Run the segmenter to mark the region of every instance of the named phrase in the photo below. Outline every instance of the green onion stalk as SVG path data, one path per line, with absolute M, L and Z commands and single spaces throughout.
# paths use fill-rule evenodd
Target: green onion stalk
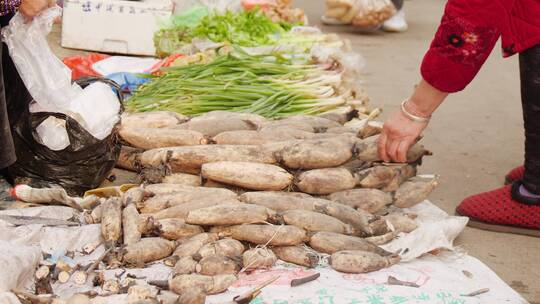
M 302 64 L 294 63 L 278 54 L 254 56 L 239 52 L 234 52 L 227 55 L 219 56 L 211 63 L 165 68 L 160 76 L 149 76 L 152 80 L 139 88 L 135 94 L 128 100 L 126 106 L 129 111 L 140 112 L 163 110 L 173 111 L 187 115 L 199 115 L 210 111 L 221 110 L 259 114 L 269 118 L 273 118 L 301 114 L 315 114 L 325 112 L 344 104 L 351 95 L 350 91 L 336 96 L 337 88 L 341 81 L 341 73 L 313 64 Z

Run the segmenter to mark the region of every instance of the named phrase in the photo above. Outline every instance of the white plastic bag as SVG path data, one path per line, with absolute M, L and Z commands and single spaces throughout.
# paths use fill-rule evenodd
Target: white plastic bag
M 107 84 L 100 82 L 94 82 L 86 87 L 70 104 L 65 114 L 69 115 L 76 119 L 89 133 L 99 140 L 102 140 L 108 136 L 120 118 L 118 114 L 120 111 L 120 104 L 116 95 Z M 82 122 L 76 117 L 78 116 L 82 117 Z M 77 114 L 72 116 L 70 112 Z
M 60 112 L 70 116 L 76 120 L 86 130 L 95 138 L 99 140 L 103 140 L 109 135 L 116 124 L 120 119 L 119 113 L 120 109 L 120 104 L 116 95 L 107 84 L 100 82 L 94 82 L 86 87 L 82 92 L 71 101 L 67 108 L 59 110 Z M 54 151 L 60 151 L 66 148 L 70 145 L 69 135 L 66 129 L 66 121 L 49 115 L 36 129 L 42 144 Z M 45 109 L 39 111 L 49 111 Z M 100 109 L 98 112 L 94 109 Z
M 36 129 L 36 130 L 43 145 L 54 151 L 59 151 L 64 149 L 69 146 L 70 143 L 68 134 L 66 128 L 66 121 L 52 116 L 50 116 L 42 122 Z
M 134 74 L 147 72 L 155 65 L 161 61 L 155 58 L 146 58 L 123 56 L 112 56 L 105 59 L 97 62 L 92 65 L 92 69 L 98 73 L 102 75 L 109 75 L 114 73 L 123 72 L 134 73 Z
M 2 28 L 2 36 L 8 47 L 10 54 L 23 81 L 34 101 L 30 106 L 30 112 L 53 112 L 66 114 L 74 119 L 90 133 L 95 138 L 102 140 L 110 134 L 114 126 L 119 120 L 120 104 L 118 98 L 108 85 L 100 82 L 96 82 L 91 84 L 83 90 L 79 85 L 71 82 L 71 70 L 60 61 L 49 47 L 46 37 L 50 33 L 54 19 L 61 15 L 61 8 L 56 6 L 41 13 L 30 22 L 18 12 L 10 22 L 9 26 Z M 53 151 L 63 150 L 70 145 L 64 121 L 50 116 L 36 128 L 42 143 Z
M 41 13 L 30 22 L 22 15 L 18 13 L 14 16 L 7 27 L 2 28 L 3 41 L 8 45 L 10 55 L 27 89 L 40 108 L 53 112 L 59 112 L 67 107 L 71 101 L 83 91 L 79 86 L 71 83 L 71 70 L 62 63 L 52 52 L 47 42 L 46 37 L 51 30 L 54 19 L 61 14 L 61 8 L 56 6 Z

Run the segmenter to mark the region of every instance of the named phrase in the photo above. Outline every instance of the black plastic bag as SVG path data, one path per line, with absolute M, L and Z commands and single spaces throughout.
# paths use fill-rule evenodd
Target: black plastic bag
M 13 137 L 17 158 L 16 163 L 8 168 L 9 174 L 16 184 L 25 184 L 35 187 L 49 187 L 53 185 L 61 186 L 71 195 L 80 195 L 90 189 L 97 188 L 109 174 L 114 167 L 119 155 L 121 146 L 116 126 L 109 136 L 102 140 L 96 139 L 88 132 L 74 119 L 62 113 L 42 112 L 30 113 L 28 107 L 20 116 L 13 127 Z M 42 144 L 36 129 L 49 115 L 64 120 L 70 143 L 65 149 L 58 151 L 51 150 Z M 80 79 L 75 82 L 84 87 L 95 81 L 105 82 L 115 88 L 121 104 L 123 100 L 118 84 L 106 79 L 93 77 Z

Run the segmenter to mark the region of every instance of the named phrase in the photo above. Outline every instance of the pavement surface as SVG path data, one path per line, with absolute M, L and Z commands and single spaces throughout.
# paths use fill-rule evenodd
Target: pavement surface
M 518 56 L 502 59 L 499 43 L 475 80 L 462 92 L 450 96 L 435 114 L 422 142 L 435 154 L 425 160 L 420 172 L 440 174 L 441 184 L 429 199 L 447 212 L 453 214 L 456 206 L 467 196 L 500 187 L 507 171 L 523 162 L 523 122 L 520 102 Z M 351 40 L 353 47 L 364 56 L 367 62 L 365 70 L 365 86 L 373 104 L 385 110 L 384 117 L 393 110 L 397 109 L 402 100 L 410 95 L 414 85 L 420 80 L 419 67 L 423 56 L 429 45 L 438 25 L 446 1 L 436 0 L 414 0 L 404 2 L 410 29 L 404 33 L 359 33 L 343 27 L 321 25 L 319 19 L 324 10 L 324 0 L 297 0 L 294 4 L 307 10 L 311 24 L 319 26 L 326 32 L 336 32 Z M 457 240 L 457 244 L 470 254 L 482 260 L 512 287 L 532 303 L 540 303 L 540 238 L 482 231 L 468 227 Z
M 441 176 L 441 185 L 429 198 L 448 213 L 453 213 L 456 206 L 467 196 L 500 187 L 507 171 L 523 162 L 523 133 L 519 89 L 518 56 L 502 59 L 499 43 L 481 71 L 465 91 L 451 95 L 436 113 L 422 143 L 434 152 L 434 156 L 427 158 L 421 169 L 421 173 L 435 173 Z M 391 111 L 398 109 L 400 102 L 411 94 L 414 85 L 420 80 L 419 65 L 441 18 L 445 0 L 418 0 L 406 1 L 405 8 L 410 29 L 405 33 L 362 33 L 346 27 L 322 25 L 319 19 L 324 11 L 324 0 L 296 0 L 295 5 L 306 10 L 311 24 L 319 27 L 326 32 L 336 32 L 351 41 L 353 48 L 364 56 L 367 62 L 364 73 L 365 85 L 373 104 L 384 109 L 383 118 Z M 463 250 L 483 261 L 512 287 L 532 303 L 540 304 L 540 238 L 490 232 L 468 228 L 458 238 L 457 243 Z M 51 45 L 58 57 L 84 53 L 60 48 L 60 27 L 56 27 L 50 38 Z

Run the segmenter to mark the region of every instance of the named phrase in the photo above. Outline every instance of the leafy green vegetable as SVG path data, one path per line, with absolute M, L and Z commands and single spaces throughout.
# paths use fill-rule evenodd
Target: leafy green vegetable
M 227 12 L 221 15 L 217 14 L 209 15 L 201 19 L 200 23 L 195 28 L 191 29 L 192 37 L 205 37 L 215 42 L 228 42 L 232 44 L 243 46 L 255 46 L 272 44 L 275 40 L 271 35 L 283 34 L 292 28 L 290 24 L 281 23 L 281 24 L 274 23 L 267 17 L 256 10 L 251 11 L 245 11 L 238 13 Z
M 183 17 L 176 17 L 171 21 L 169 26 L 155 33 L 154 38 L 154 43 L 158 52 L 158 56 L 165 56 L 181 50 L 187 44 L 191 43 L 193 38 L 206 38 L 214 42 L 227 42 L 234 45 L 245 46 L 249 47 L 274 44 L 278 41 L 279 37 L 287 33 L 293 25 L 284 22 L 278 23 L 272 22 L 268 17 L 256 10 L 251 11 L 231 12 L 230 11 L 220 14 L 215 12 L 210 14 L 204 15 L 200 11 L 191 12 Z

